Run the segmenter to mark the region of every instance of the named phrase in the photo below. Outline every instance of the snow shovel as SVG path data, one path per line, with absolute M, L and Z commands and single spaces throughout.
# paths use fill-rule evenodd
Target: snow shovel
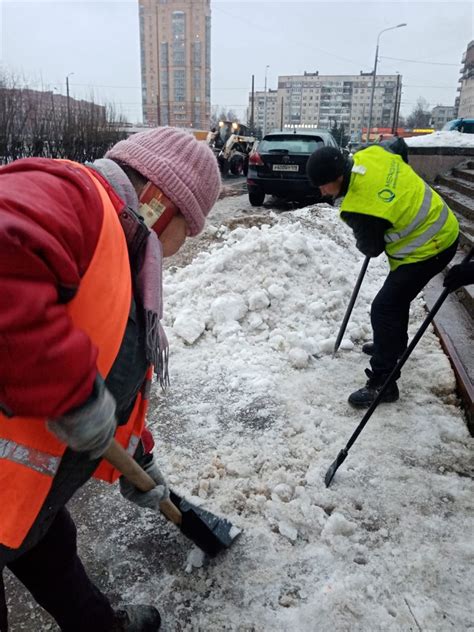
M 220 518 L 208 511 L 193 505 L 170 490 L 170 498 L 160 502 L 160 511 L 166 518 L 177 526 L 181 532 L 209 556 L 213 557 L 230 546 L 241 531 L 233 526 L 231 522 L 224 518 Z M 147 492 L 156 486 L 155 482 L 126 451 L 117 441 L 113 440 L 103 457 L 117 469 L 132 483 L 143 492 Z
M 430 311 L 405 351 L 399 359 L 396 365 L 386 380 L 372 403 L 365 414 L 344 448 L 340 452 L 325 474 L 325 483 L 328 488 L 337 470 L 345 460 L 351 447 L 355 442 L 380 402 L 385 392 L 392 381 L 394 376 L 398 374 L 429 325 L 432 321 L 450 292 L 449 288 L 445 288 Z M 468 253 L 461 263 L 461 265 L 468 262 L 474 255 L 474 246 Z
M 365 258 L 353 291 L 342 323 L 334 346 L 333 357 L 334 357 L 339 347 L 343 337 L 350 317 L 356 300 L 363 280 L 370 260 L 369 255 Z

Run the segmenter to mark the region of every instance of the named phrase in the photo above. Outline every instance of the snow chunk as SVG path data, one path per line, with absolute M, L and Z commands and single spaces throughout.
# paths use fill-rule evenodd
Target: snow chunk
M 356 529 L 356 525 L 348 520 L 341 514 L 336 512 L 329 517 L 323 530 L 322 535 L 326 537 L 328 536 L 335 535 L 350 536 Z
M 270 302 L 267 293 L 263 290 L 258 290 L 250 294 L 249 299 L 249 310 L 256 310 L 263 309 L 269 306 Z
M 292 488 L 288 485 L 284 483 L 280 483 L 275 486 L 273 490 L 272 499 L 274 495 L 279 499 L 285 502 L 289 502 L 293 495 Z
M 280 534 L 292 541 L 296 541 L 298 534 L 297 529 L 284 520 L 278 523 L 278 527 Z
M 297 234 L 289 234 L 283 245 L 284 245 L 285 250 L 295 254 L 300 253 L 304 254 L 309 253 L 309 250 L 306 238 L 302 233 Z
M 299 369 L 306 368 L 308 365 L 309 357 L 308 353 L 304 350 L 300 348 L 292 348 L 289 353 L 289 359 L 293 367 Z
M 241 321 L 248 311 L 247 305 L 246 304 L 242 297 L 236 294 L 224 294 L 213 301 L 210 308 L 211 314 L 216 323 L 222 323 L 232 321 Z
M 250 329 L 257 329 L 261 327 L 264 323 L 263 318 L 258 314 L 254 312 L 250 312 L 248 319 L 248 324 Z
M 325 305 L 322 301 L 313 301 L 308 307 L 309 311 L 311 312 L 313 316 L 317 317 L 323 315 L 325 311 L 326 310 Z
M 192 344 L 201 336 L 205 329 L 205 324 L 203 320 L 199 319 L 188 310 L 178 314 L 173 324 L 173 330 L 175 334 L 184 340 L 187 344 Z
M 272 348 L 276 350 L 282 351 L 285 347 L 285 339 L 282 335 L 278 334 L 274 335 L 272 335 L 269 339 L 269 343 Z
M 341 342 L 339 349 L 340 347 L 340 349 L 349 351 L 354 349 L 354 344 L 351 340 L 347 339 L 343 339 Z
M 283 298 L 285 295 L 285 289 L 281 286 L 274 283 L 268 287 L 268 293 L 273 297 L 279 299 Z
M 319 346 L 320 352 L 328 354 L 333 352 L 336 339 L 336 338 L 332 337 L 319 341 Z
M 200 568 L 203 566 L 205 558 L 205 554 L 202 550 L 195 546 L 190 552 L 187 557 L 185 571 L 187 573 L 191 573 L 194 568 Z

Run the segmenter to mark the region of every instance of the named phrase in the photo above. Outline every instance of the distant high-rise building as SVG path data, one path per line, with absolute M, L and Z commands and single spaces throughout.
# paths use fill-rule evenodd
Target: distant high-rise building
M 355 75 L 321 75 L 317 72 L 305 72 L 304 75 L 278 76 L 278 90 L 271 90 L 267 93 L 266 106 L 266 128 L 268 133 L 274 129 L 298 127 L 330 129 L 335 123 L 339 128 L 343 124 L 347 134 L 356 139 L 368 122 L 372 84 L 372 73 L 362 73 Z M 371 128 L 392 128 L 397 121 L 402 84 L 400 75 L 376 75 Z M 255 93 L 254 104 L 256 125 L 261 128 L 264 117 L 265 94 L 260 91 Z
M 456 117 L 470 118 L 474 117 L 474 40 L 470 41 L 462 58 L 462 66 L 460 71 L 461 75 L 459 79 L 459 84 L 458 89 L 459 95 L 455 101 Z
M 150 125 L 166 125 L 207 129 L 209 124 L 210 110 L 211 11 L 209 0 L 139 0 L 142 91 L 142 102 L 144 122 Z

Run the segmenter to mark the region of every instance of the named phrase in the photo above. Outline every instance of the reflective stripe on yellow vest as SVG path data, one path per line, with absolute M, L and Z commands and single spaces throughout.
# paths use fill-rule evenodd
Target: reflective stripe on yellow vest
M 118 354 L 126 327 L 131 303 L 131 275 L 126 240 L 115 209 L 106 191 L 98 179 L 85 167 L 76 163 L 70 163 L 72 168 L 82 169 L 87 173 L 100 195 L 103 207 L 103 221 L 96 249 L 76 295 L 67 308 L 75 326 L 86 332 L 98 350 L 97 368 L 104 378 L 109 372 Z M 0 542 L 11 548 L 19 547 L 33 524 L 49 492 L 66 446 L 47 430 L 45 420 L 38 418 L 7 418 L 0 414 Z M 134 452 L 143 428 L 148 397 L 140 394 L 128 422 L 117 430 L 116 437 L 130 453 Z M 112 482 L 120 475 L 112 466 L 102 461 L 94 476 Z M 151 368 L 147 375 L 147 386 L 151 378 Z
M 392 271 L 402 264 L 412 263 L 430 258 L 452 245 L 458 236 L 459 228 L 457 219 L 438 194 L 429 187 L 403 160 L 399 155 L 393 154 L 378 146 L 371 146 L 355 154 L 353 171 L 348 191 L 340 207 L 341 212 L 353 212 L 370 215 L 388 220 L 393 225 L 385 232 L 386 251 Z

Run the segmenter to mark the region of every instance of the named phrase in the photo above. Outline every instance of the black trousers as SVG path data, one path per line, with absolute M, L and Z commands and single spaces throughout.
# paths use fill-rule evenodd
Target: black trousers
M 406 349 L 408 342 L 408 328 L 410 303 L 433 277 L 442 271 L 455 255 L 457 248 L 458 240 L 454 244 L 436 256 L 422 262 L 402 265 L 388 275 L 381 289 L 376 296 L 371 307 L 371 320 L 373 332 L 374 354 L 371 359 L 371 367 L 376 377 L 384 378 L 392 371 L 398 359 Z
M 44 537 L 29 551 L 6 565 L 25 586 L 41 606 L 52 615 L 63 632 L 106 632 L 112 628 L 114 620 L 114 612 L 107 598 L 90 580 L 77 554 L 76 537 L 76 528 L 67 510 L 62 508 Z M 7 617 L 3 585 L 0 580 L 0 632 L 7 632 Z

